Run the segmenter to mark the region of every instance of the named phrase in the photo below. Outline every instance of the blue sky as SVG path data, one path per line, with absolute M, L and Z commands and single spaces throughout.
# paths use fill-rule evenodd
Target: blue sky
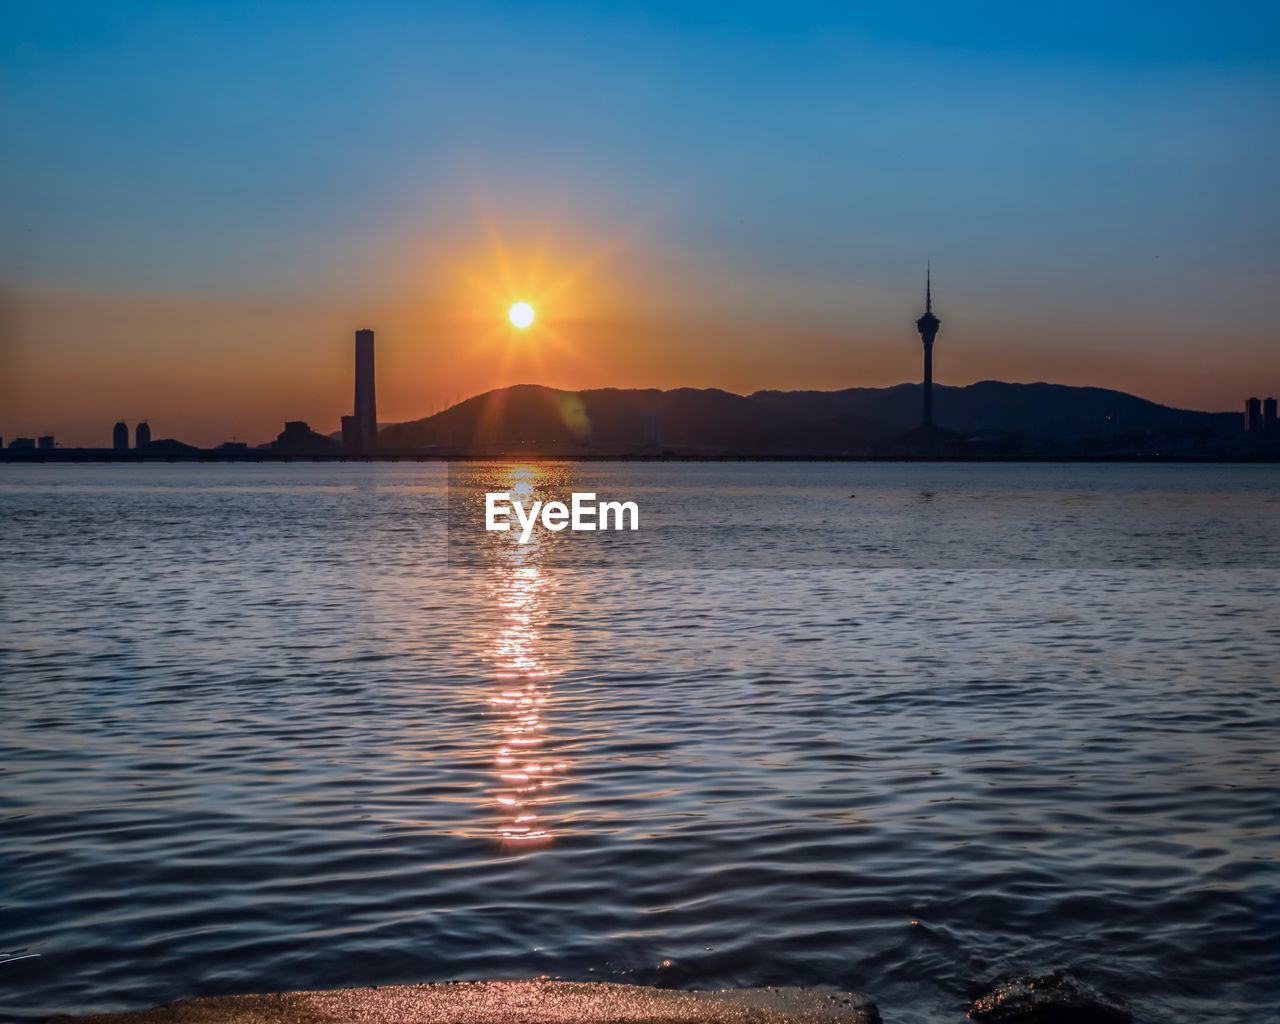
M 560 220 L 568 237 L 627 236 L 620 315 L 684 334 L 809 325 L 816 346 L 848 329 L 867 342 L 867 372 L 810 386 L 874 383 L 893 373 L 875 347 L 916 299 L 924 259 L 935 261 L 953 342 L 971 342 L 975 373 L 953 372 L 955 382 L 981 375 L 1019 345 L 1011 376 L 1063 378 L 1068 347 L 1079 344 L 1081 373 L 1132 390 L 1143 358 L 1171 359 L 1152 397 L 1209 407 L 1235 406 L 1243 375 L 1204 379 L 1205 346 L 1229 346 L 1229 361 L 1261 376 L 1278 372 L 1269 307 L 1280 229 L 1274 177 L 1280 149 L 1280 6 L 1251 4 L 882 4 L 7 4 L 0 26 L 0 189 L 0 286 L 7 307 L 3 356 L 42 387 L 52 379 L 37 350 L 77 351 L 48 307 L 59 295 L 315 306 L 340 299 L 364 310 L 406 301 L 405 256 L 426 238 L 464 246 L 480 205 L 515 239 L 528 223 Z M 752 351 L 758 387 L 772 383 L 764 336 Z

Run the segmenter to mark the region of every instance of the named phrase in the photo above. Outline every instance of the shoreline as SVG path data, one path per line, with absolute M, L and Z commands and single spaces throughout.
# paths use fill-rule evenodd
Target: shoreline
M 373 454 L 338 453 L 222 452 L 207 450 L 181 454 L 85 449 L 69 449 L 60 451 L 0 450 L 0 464 L 29 464 L 272 463 L 370 463 L 381 462 L 454 463 L 526 463 L 530 462 L 675 463 L 737 462 L 744 463 L 989 463 L 1100 464 L 1280 464 L 1280 452 L 1230 455 L 1158 454 L 894 454 L 749 454 L 735 453 L 603 454 L 591 453 L 561 454 L 525 453 L 454 454 L 407 452 L 389 452 Z

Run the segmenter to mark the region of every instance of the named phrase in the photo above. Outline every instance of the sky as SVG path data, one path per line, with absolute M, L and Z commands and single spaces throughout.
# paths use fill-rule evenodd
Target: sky
M 616 3 L 8 3 L 0 28 L 0 437 L 54 433 L 62 445 L 108 445 L 112 422 L 149 419 L 155 435 L 202 443 L 270 440 L 290 418 L 329 432 L 352 407 L 352 332 L 377 330 L 379 419 L 410 420 L 492 387 L 524 382 L 563 387 L 843 388 L 919 380 L 924 268 L 931 261 L 940 331 L 934 373 L 946 385 L 991 378 L 1109 386 L 1180 407 L 1236 410 L 1248 395 L 1280 393 L 1280 332 L 1272 306 L 1280 269 L 1280 6 L 1254 3 Z M 505 312 L 517 299 L 532 302 L 538 317 L 528 332 L 512 330 Z

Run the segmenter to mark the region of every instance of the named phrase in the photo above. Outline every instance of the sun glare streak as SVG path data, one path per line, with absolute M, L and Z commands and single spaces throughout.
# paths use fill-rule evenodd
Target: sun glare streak
M 430 246 L 431 279 L 439 278 L 439 315 L 450 340 L 449 362 L 467 365 L 468 387 L 474 395 L 526 382 L 573 389 L 602 378 L 619 356 L 609 345 L 600 346 L 597 328 L 616 324 L 619 312 L 630 304 L 626 282 L 636 271 L 622 264 L 652 228 L 652 210 L 600 232 L 581 220 L 580 208 L 570 200 L 548 206 L 547 196 L 532 196 L 527 204 L 506 209 L 473 185 L 471 222 L 458 225 L 458 241 Z M 522 302 L 533 312 L 531 320 L 521 307 Z
M 593 240 L 574 239 L 565 229 L 570 226 L 570 214 L 545 217 L 540 223 L 531 223 L 528 215 L 503 219 L 483 193 L 474 195 L 483 247 L 482 252 L 450 259 L 463 304 L 458 312 L 475 326 L 487 323 L 474 337 L 473 348 L 487 352 L 502 380 L 517 352 L 521 361 L 535 360 L 537 370 L 562 368 L 566 359 L 589 363 L 591 354 L 572 342 L 573 325 L 606 315 L 612 304 L 612 287 L 598 272 L 646 230 L 643 221 L 629 224 Z M 538 346 L 529 346 L 511 332 L 513 325 L 520 332 L 536 330 Z

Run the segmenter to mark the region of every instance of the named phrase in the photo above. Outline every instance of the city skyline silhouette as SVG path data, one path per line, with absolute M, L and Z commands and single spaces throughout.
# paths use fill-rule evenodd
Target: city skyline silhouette
M 583 400 L 587 395 L 632 392 L 640 395 L 701 393 L 755 401 L 760 395 L 788 394 L 767 388 L 741 396 L 721 388 L 567 389 L 525 383 L 492 388 L 464 400 L 461 396 L 437 413 L 401 421 L 378 420 L 375 332 L 365 327 L 355 331 L 352 413 L 338 415 L 338 430 L 313 429 L 310 420 L 287 419 L 274 441 L 251 443 L 235 435 L 217 444 L 193 444 L 171 437 L 152 442 L 149 419 L 138 422 L 131 450 L 128 421 L 115 422 L 109 448 L 119 456 L 186 458 L 212 452 L 224 458 L 273 455 L 467 457 L 479 454 L 619 455 L 815 457 L 819 456 L 1038 457 L 1071 456 L 1237 458 L 1275 457 L 1280 434 L 1274 397 L 1245 399 L 1243 416 L 1173 408 L 1113 389 L 986 380 L 946 391 L 976 395 L 991 408 L 950 415 L 947 423 L 935 420 L 933 350 L 942 322 L 933 310 L 932 263 L 926 260 L 924 310 L 915 322 L 923 353 L 916 429 L 902 432 L 901 415 L 890 414 L 878 423 L 858 413 L 852 434 L 845 422 L 824 422 L 823 406 L 842 395 L 880 391 L 900 397 L 914 385 L 794 390 L 792 398 L 817 404 L 817 413 L 796 409 L 809 422 L 807 431 L 793 424 L 748 430 L 709 441 L 706 434 L 685 436 L 682 450 L 666 448 L 661 440 L 663 413 L 651 398 L 632 402 L 629 427 L 602 449 Z M 548 402 L 558 410 L 541 436 L 516 436 L 502 422 L 509 414 L 507 395 L 563 395 Z M 41 432 L 38 437 L 19 429 L 7 447 L 23 458 L 30 452 L 107 451 L 93 443 L 60 443 L 55 434 Z M 480 401 L 484 413 L 471 428 L 412 434 L 412 427 L 447 417 Z M 1047 395 L 1075 392 L 1089 412 L 1071 423 L 1041 405 Z M 513 327 L 521 331 L 533 325 L 532 308 L 522 300 L 511 308 L 527 307 L 531 314 Z M 710 408 L 678 414 L 684 418 L 715 417 L 718 413 Z M 999 406 L 1011 402 L 1022 411 L 1015 422 Z M 763 407 L 747 416 L 767 413 Z
M 985 381 L 963 388 L 943 387 L 941 419 L 934 418 L 933 347 L 942 322 L 933 310 L 931 266 L 926 265 L 925 310 L 914 322 L 924 350 L 920 383 L 882 389 L 858 388 L 827 391 L 759 391 L 743 397 L 720 389 L 590 389 L 578 392 L 527 384 L 495 389 L 459 402 L 435 414 L 400 423 L 378 422 L 375 332 L 367 327 L 355 331 L 352 353 L 353 413 L 341 415 L 339 431 L 315 430 L 307 420 L 288 419 L 274 440 L 253 445 L 235 439 L 202 449 L 171 437 L 152 441 L 149 421 L 138 422 L 132 449 L 126 420 L 114 423 L 110 447 L 58 445 L 54 435 L 14 437 L 6 450 L 9 458 L 129 459 L 404 458 L 540 457 L 781 458 L 863 457 L 1000 458 L 1274 459 L 1280 457 L 1280 428 L 1275 397 L 1246 399 L 1243 416 L 1172 409 L 1115 390 Z
M 198 445 L 270 439 L 288 418 L 335 430 L 350 407 L 349 332 L 367 322 L 379 330 L 380 419 L 401 423 L 494 388 L 532 382 L 562 389 L 716 387 L 735 392 L 883 387 L 919 380 L 920 355 L 901 325 L 920 314 L 917 282 L 928 257 L 946 283 L 947 323 L 937 381 L 954 386 L 992 379 L 1113 388 L 1179 408 L 1239 412 L 1242 399 L 1280 374 L 1269 300 L 1277 232 L 1270 169 L 1276 164 L 1274 27 L 1263 9 L 1152 8 L 1060 19 L 1041 11 L 965 13 L 934 2 L 902 12 L 737 6 L 731 26 L 681 8 L 578 11 L 493 7 L 326 14 L 192 4 L 159 14 L 126 2 L 74 19 L 34 6 L 14 13 L 0 32 L 4 85 L 6 230 L 0 233 L 0 436 L 53 433 L 65 444 L 100 444 L 102 423 L 145 418 Z M 517 300 L 538 308 L 529 330 L 513 332 L 506 314 Z

